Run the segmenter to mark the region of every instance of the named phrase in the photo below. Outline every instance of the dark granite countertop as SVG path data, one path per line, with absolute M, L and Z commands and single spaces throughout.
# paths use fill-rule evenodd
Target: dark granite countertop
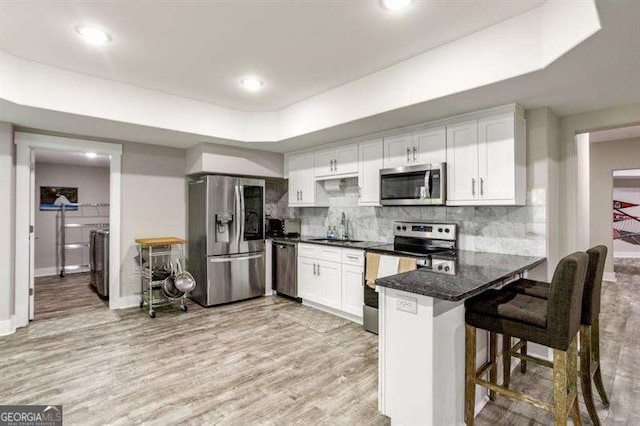
M 452 301 L 459 301 L 496 286 L 501 283 L 504 279 L 533 268 L 543 263 L 547 258 L 467 251 L 457 251 L 457 275 L 444 275 L 422 269 L 377 279 L 376 285 L 445 300 Z
M 340 240 L 324 241 L 318 241 L 318 239 L 324 239 L 324 236 L 303 236 L 299 237 L 270 237 L 269 239 L 276 242 L 303 243 L 326 245 L 344 248 L 361 249 L 365 249 L 388 244 L 384 242 L 364 241 L 352 241 L 354 242 Z

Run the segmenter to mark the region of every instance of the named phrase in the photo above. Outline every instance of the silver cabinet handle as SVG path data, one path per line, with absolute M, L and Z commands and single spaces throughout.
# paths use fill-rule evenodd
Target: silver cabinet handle
M 408 146 L 406 149 L 407 155 L 407 162 L 410 162 L 410 158 L 411 150 Z
M 484 180 L 481 176 L 480 181 L 480 195 L 483 195 L 484 193 Z
M 316 269 L 316 265 L 314 262 L 313 267 L 313 274 L 314 276 L 317 275 Z
M 322 275 L 320 273 L 320 264 L 317 264 L 317 274 L 318 276 Z
M 303 201 L 303 190 L 300 190 L 300 200 Z
M 330 171 L 333 171 L 333 160 L 330 160 Z
M 358 188 L 358 198 L 362 198 L 362 189 L 359 185 Z
M 475 196 L 476 190 L 475 192 L 476 179 L 474 178 L 472 178 L 472 195 Z
M 337 163 L 338 163 L 337 159 L 334 159 L 334 171 L 337 171 Z
M 413 160 L 415 163 L 417 154 L 417 150 L 416 146 L 413 146 Z
M 348 260 L 349 259 L 358 261 L 360 259 L 356 256 L 350 255 L 347 255 Z

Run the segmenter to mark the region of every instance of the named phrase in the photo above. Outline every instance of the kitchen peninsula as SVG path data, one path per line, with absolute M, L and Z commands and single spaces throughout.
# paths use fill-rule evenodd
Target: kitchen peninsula
M 463 251 L 458 251 L 456 275 L 444 275 L 421 269 L 376 280 L 376 290 L 379 294 L 380 319 L 379 338 L 379 410 L 397 424 L 446 425 L 464 425 L 464 300 L 487 289 L 498 287 L 545 262 L 546 258 Z M 487 360 L 487 344 L 483 342 L 479 346 L 476 358 L 478 365 Z M 486 392 L 478 392 L 476 406 L 483 405 L 487 399 Z

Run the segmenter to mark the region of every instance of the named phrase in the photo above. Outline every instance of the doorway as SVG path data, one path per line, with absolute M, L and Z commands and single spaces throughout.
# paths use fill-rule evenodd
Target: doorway
M 108 269 L 109 309 L 118 309 L 120 300 L 119 295 L 120 221 L 121 165 L 122 145 L 116 144 L 23 132 L 16 132 L 14 138 L 17 148 L 16 175 L 16 248 L 15 273 L 15 327 L 26 326 L 35 315 L 36 244 L 36 234 L 35 229 L 36 209 L 40 210 L 40 195 L 35 183 L 38 152 L 52 151 L 59 156 L 68 157 L 72 154 L 87 157 L 107 157 L 109 166 L 108 203 L 85 203 L 88 204 L 109 204 L 101 207 L 102 211 L 96 213 L 93 205 L 94 216 L 103 215 L 108 217 L 110 241 L 116 242 L 109 245 L 108 258 L 117 260 L 109 263 Z M 71 272 L 90 271 L 88 249 L 84 258 L 80 255 L 65 261 L 64 266 L 61 270 L 61 259 L 57 258 L 55 267 L 60 280 L 60 274 L 78 279 L 78 275 Z M 73 192 L 57 190 L 52 204 L 64 204 L 69 196 L 73 197 Z M 92 222 L 90 218 L 77 219 L 67 223 L 75 225 Z M 54 210 L 57 216 L 57 225 L 53 225 L 57 233 L 61 218 L 60 213 Z M 61 243 L 57 234 L 55 246 Z M 46 273 L 47 269 L 41 268 L 39 274 Z M 68 188 L 59 183 L 50 185 Z M 77 233 L 75 238 L 85 238 Z M 86 245 L 85 239 L 78 242 Z
M 630 169 L 626 170 L 613 170 L 613 177 L 613 257 L 617 260 L 628 259 L 630 263 L 635 259 L 640 259 L 640 169 Z
M 108 275 L 109 255 L 108 251 L 109 235 L 110 156 L 82 152 L 35 149 L 33 153 L 34 165 L 32 172 L 33 176 L 34 201 L 32 210 L 34 230 L 34 280 L 32 304 L 29 308 L 29 320 L 36 321 L 63 318 L 108 309 Z

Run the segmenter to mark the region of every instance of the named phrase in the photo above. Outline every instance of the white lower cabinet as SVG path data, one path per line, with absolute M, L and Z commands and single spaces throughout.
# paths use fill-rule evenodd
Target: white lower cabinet
M 342 297 L 341 278 L 342 266 L 340 263 L 324 261 L 318 262 L 317 273 L 320 285 L 320 298 L 319 303 L 335 309 L 341 309 L 342 305 Z
M 364 294 L 363 284 L 364 274 L 364 268 L 360 266 L 346 264 L 342 266 L 342 310 L 356 316 L 361 317 L 363 312 Z
M 323 245 L 300 243 L 298 247 L 298 257 L 297 261 L 298 273 L 298 294 L 305 302 L 310 302 L 319 307 L 331 308 L 331 312 L 359 321 L 362 317 L 363 294 L 364 254 L 363 250 L 345 249 Z
M 317 279 L 316 273 L 317 267 L 317 263 L 315 259 L 307 258 L 299 256 L 297 260 L 298 292 L 300 298 L 311 300 L 320 300 L 320 286 Z

